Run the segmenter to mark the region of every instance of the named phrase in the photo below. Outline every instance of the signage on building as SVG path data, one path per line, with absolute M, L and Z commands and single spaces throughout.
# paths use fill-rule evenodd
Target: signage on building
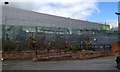
M 108 25 L 103 25 L 102 28 L 104 30 L 110 30 L 110 26 Z

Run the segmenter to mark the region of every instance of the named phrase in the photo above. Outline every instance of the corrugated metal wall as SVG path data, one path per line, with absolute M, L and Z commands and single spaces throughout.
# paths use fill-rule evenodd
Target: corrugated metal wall
M 2 12 L 3 17 L 2 17 L 4 24 L 9 25 L 26 25 L 30 26 L 28 25 L 35 26 L 48 26 L 61 27 L 74 28 L 85 29 L 83 28 L 88 29 L 101 29 L 103 25 L 103 24 L 96 23 L 92 22 L 85 21 L 72 19 L 68 18 L 61 17 L 50 15 L 39 13 L 31 11 L 27 11 L 27 10 L 20 9 L 9 7 L 4 7 L 3 5 Z

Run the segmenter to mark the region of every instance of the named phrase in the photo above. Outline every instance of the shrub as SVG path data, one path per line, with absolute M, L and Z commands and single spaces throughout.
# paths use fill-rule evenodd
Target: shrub
M 3 43 L 3 51 L 14 51 L 16 47 L 16 46 L 15 42 L 9 40 L 4 42 Z
M 80 50 L 80 45 L 76 44 L 72 44 L 71 47 L 71 49 L 69 50 L 74 51 L 80 51 L 81 49 Z

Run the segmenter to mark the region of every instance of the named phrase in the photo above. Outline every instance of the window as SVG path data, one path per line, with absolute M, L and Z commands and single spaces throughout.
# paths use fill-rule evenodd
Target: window
M 31 26 L 33 27 L 27 26 L 23 26 L 22 29 L 27 32 L 36 32 L 36 27 Z

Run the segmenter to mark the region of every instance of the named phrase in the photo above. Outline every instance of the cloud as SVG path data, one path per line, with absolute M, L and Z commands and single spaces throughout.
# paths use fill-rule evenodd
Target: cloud
M 69 17 L 75 19 L 87 20 L 87 18 L 95 13 L 98 13 L 99 11 L 98 6 L 97 8 L 97 4 L 98 4 L 96 0 L 91 2 L 86 2 L 89 0 L 34 0 L 34 2 L 11 2 L 11 4 L 8 4 L 11 6 L 24 9 L 30 10 L 38 12 L 50 14 L 64 17 Z
M 111 28 L 116 27 L 118 27 L 118 21 L 115 19 L 111 20 L 108 20 L 105 22 L 111 26 Z

